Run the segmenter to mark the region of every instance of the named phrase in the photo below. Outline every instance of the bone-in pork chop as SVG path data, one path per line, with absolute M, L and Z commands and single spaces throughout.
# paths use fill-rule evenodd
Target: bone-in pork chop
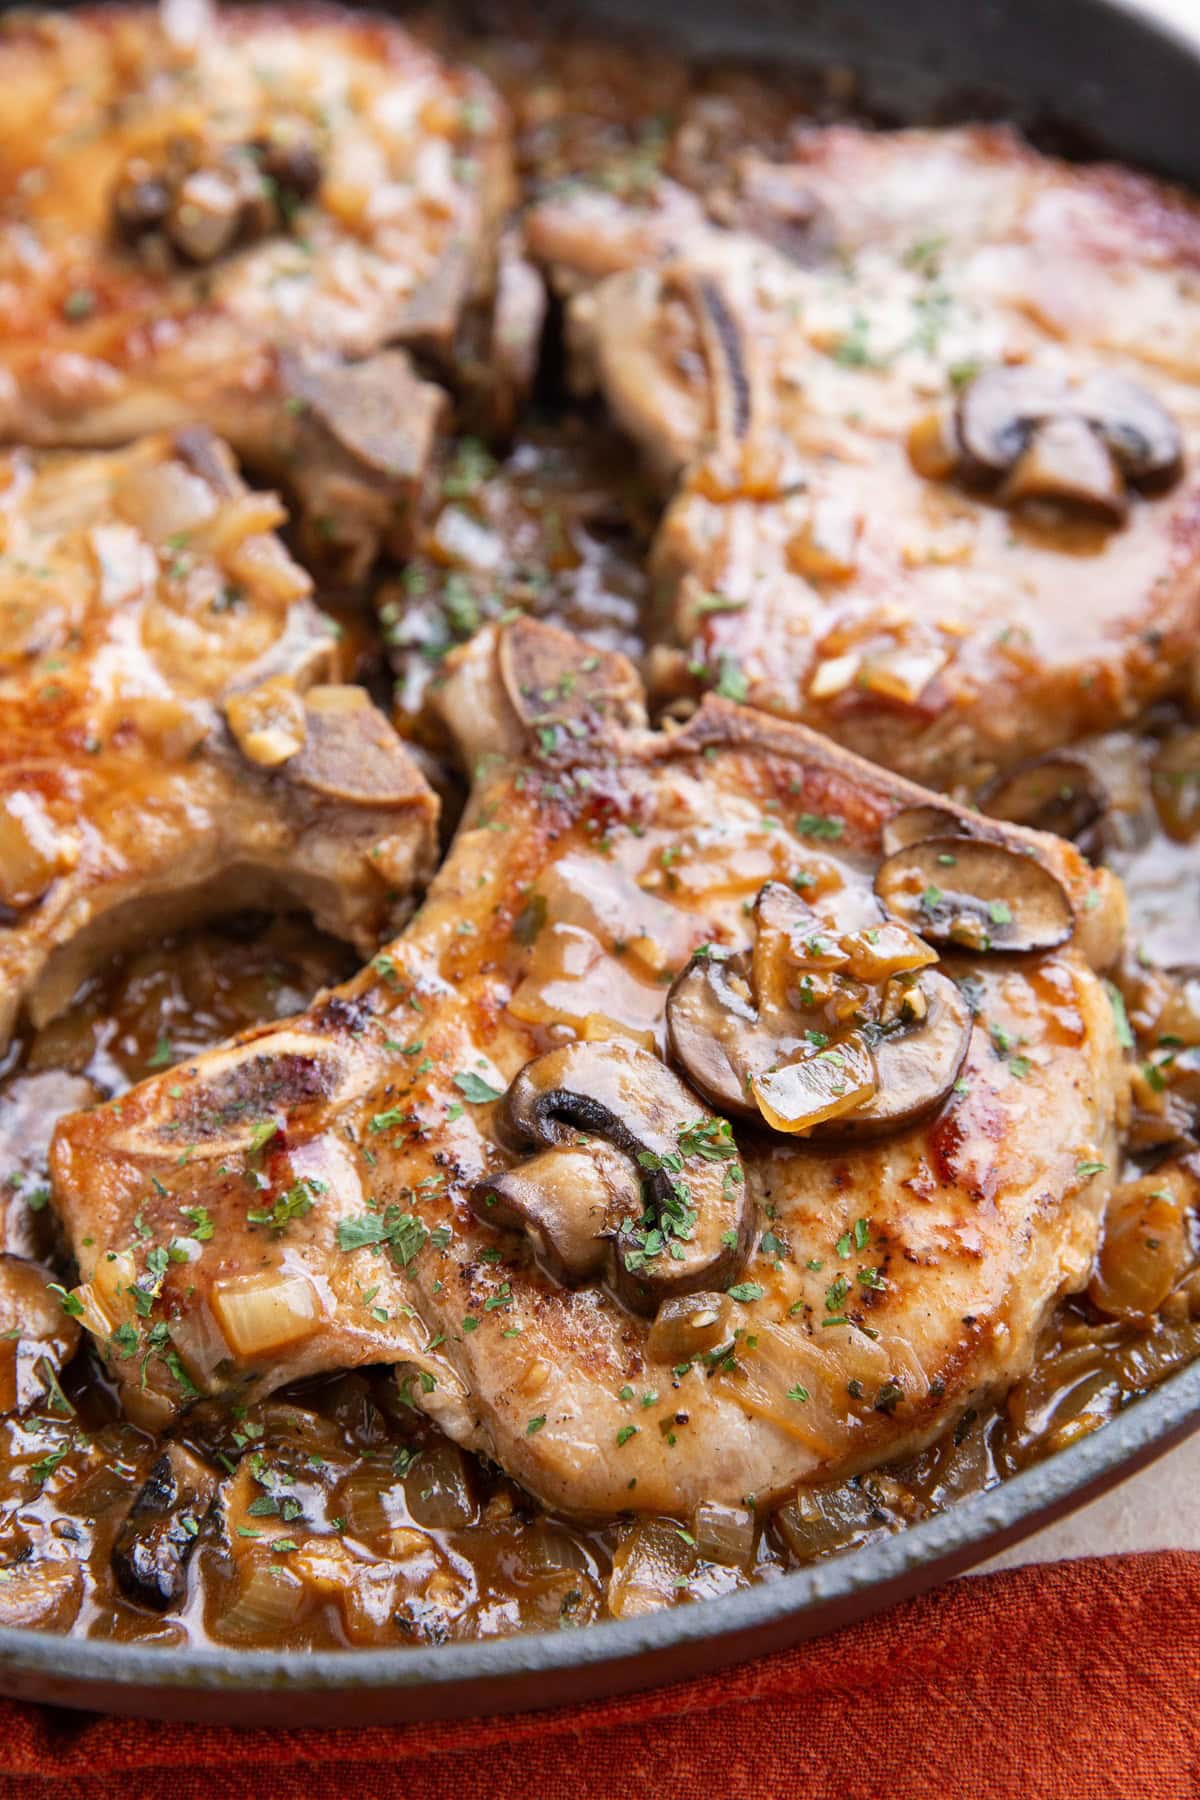
M 310 581 L 273 532 L 286 516 L 276 496 L 246 489 L 225 446 L 201 430 L 144 439 L 127 450 L 87 454 L 12 452 L 0 463 L 0 1044 L 24 1008 L 38 1024 L 66 1006 L 89 967 L 112 951 L 207 914 L 255 905 L 298 904 L 367 955 L 408 916 L 415 893 L 433 873 L 437 803 L 413 762 L 363 689 L 338 683 L 335 627 L 312 605 Z
M 442 409 L 441 389 L 415 374 L 407 349 L 453 371 L 464 331 L 478 353 L 495 300 L 497 332 L 538 329 L 522 299 L 532 275 L 500 238 L 512 182 L 505 110 L 482 76 L 446 65 L 388 22 L 329 11 L 222 13 L 185 5 L 10 18 L 0 32 L 0 85 L 6 100 L 0 159 L 0 440 L 55 446 L 118 445 L 144 432 L 206 422 L 259 472 L 296 490 L 313 551 L 342 551 L 351 573 L 360 573 L 380 540 L 401 541 Z
M 703 197 L 661 181 L 640 207 L 585 188 L 545 200 L 530 220 L 530 240 L 574 297 L 570 322 L 584 380 L 595 382 L 673 496 L 658 536 L 654 562 L 664 598 L 654 676 L 665 696 L 708 686 L 818 727 L 878 762 L 940 787 L 984 779 L 1012 761 L 1130 718 L 1163 693 L 1186 684 L 1200 616 L 1200 495 L 1193 466 L 1200 441 L 1200 217 L 1192 200 L 1138 175 L 1105 167 L 1078 168 L 1037 155 L 1006 130 L 874 133 L 841 126 L 804 135 L 790 164 L 748 157 L 720 191 Z
M 1087 1281 L 1113 1163 L 1123 1075 L 1109 1002 L 1093 968 L 1114 956 L 1122 929 L 1120 889 L 1059 840 L 979 821 L 806 732 L 710 697 L 684 730 L 648 733 L 630 665 L 534 622 L 484 631 L 457 658 L 442 704 L 471 762 L 487 746 L 465 822 L 419 916 L 359 977 L 286 1025 L 268 1025 L 60 1125 L 52 1154 L 55 1200 L 80 1264 L 79 1305 L 136 1417 L 165 1422 L 202 1394 L 246 1397 L 319 1370 L 394 1362 L 401 1396 L 554 1505 L 585 1513 L 686 1509 L 700 1498 L 766 1501 L 811 1478 L 841 1475 L 928 1441 L 984 1390 L 1004 1388 L 1027 1366 L 1048 1308 Z

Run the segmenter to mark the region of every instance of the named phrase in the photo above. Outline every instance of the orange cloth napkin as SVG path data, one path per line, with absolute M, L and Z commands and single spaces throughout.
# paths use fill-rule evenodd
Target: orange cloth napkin
M 1023 1569 L 953 1583 L 883 1616 L 776 1656 L 687 1684 L 548 1713 L 356 1730 L 239 1730 L 109 1719 L 0 1701 L 0 1794 L 27 1800 L 436 1800 L 915 1800 L 1175 1800 L 1200 1794 L 1200 1553 L 1167 1552 Z

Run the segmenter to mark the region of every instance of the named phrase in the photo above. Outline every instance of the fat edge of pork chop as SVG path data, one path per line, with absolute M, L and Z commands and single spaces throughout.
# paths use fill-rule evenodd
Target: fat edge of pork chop
M 123 451 L 86 455 L 10 452 L 0 465 L 0 1045 L 24 1009 L 38 1025 L 62 1010 L 94 964 L 132 941 L 240 907 L 298 903 L 365 955 L 399 927 L 434 870 L 438 802 L 389 724 L 360 688 L 339 682 L 334 628 L 312 603 L 310 582 L 273 531 L 285 516 L 276 496 L 246 489 L 225 446 L 203 430 L 147 438 Z
M 1055 872 L 1075 912 L 1073 940 L 1046 954 L 951 959 L 976 1010 L 957 1084 L 933 1119 L 877 1144 L 810 1143 L 738 1128 L 735 1162 L 746 1178 L 740 1270 L 711 1301 L 725 1331 L 710 1355 L 682 1355 L 596 1278 L 570 1289 L 545 1275 L 525 1235 L 479 1222 L 479 1186 L 529 1162 L 502 1129 L 497 1100 L 531 1056 L 575 1040 L 604 1073 L 640 1057 L 660 1071 L 666 986 L 699 945 L 744 945 L 751 902 L 766 882 L 789 882 L 823 920 L 881 921 L 869 884 L 884 821 L 930 797 L 811 734 L 711 698 L 682 731 L 646 733 L 630 666 L 527 620 L 480 636 L 459 658 L 444 695 L 447 718 L 467 718 L 486 749 L 466 819 L 417 919 L 366 971 L 286 1025 L 263 1028 L 58 1126 L 52 1157 L 55 1200 L 84 1278 L 76 1296 L 135 1416 L 161 1426 L 203 1393 L 243 1399 L 324 1369 L 395 1362 L 400 1394 L 464 1445 L 485 1452 L 547 1504 L 582 1514 L 686 1510 L 700 1499 L 771 1501 L 804 1481 L 847 1474 L 928 1441 L 983 1392 L 1007 1385 L 1027 1367 L 1049 1306 L 1088 1280 L 1114 1160 L 1125 1079 L 1109 1001 L 1092 967 L 1114 955 L 1124 921 L 1120 888 L 1061 841 L 1001 827 L 1002 840 Z M 676 1129 L 684 1179 L 713 1196 L 712 1114 L 686 1090 Z
M 114 446 L 144 433 L 202 422 L 229 439 L 244 462 L 293 494 L 310 556 L 359 578 L 381 543 L 402 549 L 445 405 L 441 388 L 418 375 L 409 351 L 458 387 L 478 382 L 477 364 L 492 337 L 507 344 L 495 361 L 497 386 L 509 388 L 541 325 L 537 305 L 514 314 L 513 294 L 541 284 L 502 229 L 515 187 L 505 107 L 481 73 L 445 63 L 392 22 L 333 10 L 198 10 L 203 28 L 183 33 L 171 9 L 119 5 L 61 16 L 26 14 L 0 27 L 0 83 L 8 97 L 0 180 L 0 440 L 60 447 Z
M 529 237 L 552 269 L 575 256 L 571 212 L 605 214 L 608 276 L 571 302 L 570 322 L 587 375 L 673 495 L 658 536 L 654 562 L 662 596 L 650 676 L 660 701 L 711 685 L 824 731 L 858 752 L 934 786 L 968 791 L 1003 766 L 1134 716 L 1162 694 L 1187 687 L 1200 615 L 1200 284 L 1200 216 L 1189 197 L 1125 170 L 1072 166 L 1038 155 L 1007 130 L 877 132 L 841 127 L 805 132 L 790 163 L 746 159 L 720 229 L 693 197 L 667 194 L 642 209 L 583 190 L 534 209 Z M 786 254 L 772 225 L 803 211 L 813 222 L 806 254 Z M 1159 434 L 1161 465 L 1113 458 L 1108 443 L 1148 445 Z

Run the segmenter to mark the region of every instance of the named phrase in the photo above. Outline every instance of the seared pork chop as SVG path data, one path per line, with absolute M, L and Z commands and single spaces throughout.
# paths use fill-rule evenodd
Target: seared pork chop
M 545 200 L 531 219 L 530 239 L 575 296 L 570 321 L 582 367 L 673 495 L 658 537 L 654 562 L 665 600 L 654 676 L 665 697 L 710 684 L 780 715 L 811 723 L 876 761 L 942 788 L 982 781 L 1013 761 L 1129 718 L 1186 680 L 1200 618 L 1200 493 L 1192 466 L 1200 439 L 1200 220 L 1194 202 L 1148 179 L 1106 167 L 1077 168 L 1039 156 L 1006 130 L 874 133 L 843 126 L 806 134 L 788 165 L 747 158 L 721 192 L 703 197 L 661 181 L 638 207 L 586 188 Z
M 985 1390 L 1002 1389 L 1026 1368 L 1053 1300 L 1087 1283 L 1113 1164 L 1124 1080 L 1109 1001 L 1093 969 L 1116 954 L 1122 922 L 1120 888 L 1060 840 L 980 821 L 814 736 L 710 696 L 684 730 L 648 733 L 631 667 L 541 624 L 487 628 L 456 656 L 442 704 L 477 778 L 465 822 L 417 920 L 358 977 L 286 1025 L 267 1025 L 59 1126 L 52 1154 L 54 1193 L 83 1277 L 75 1299 L 138 1419 L 164 1423 L 202 1394 L 244 1398 L 321 1370 L 390 1361 L 403 1400 L 499 1463 L 546 1503 L 581 1513 L 688 1510 L 699 1499 L 769 1501 L 803 1481 L 841 1476 L 927 1442 Z
M 0 184 L 0 440 L 55 446 L 113 446 L 144 432 L 202 421 L 221 433 L 255 469 L 295 490 L 313 551 L 343 550 L 351 574 L 360 573 L 380 540 L 401 543 L 443 406 L 440 389 L 416 375 L 405 349 L 452 371 L 464 331 L 477 346 L 498 294 L 500 335 L 532 331 L 518 257 L 500 250 L 501 218 L 512 192 L 504 108 L 482 76 L 445 65 L 390 23 L 327 11 L 208 14 L 202 6 L 11 16 L 0 31 L 0 85 L 6 97 Z
M 311 603 L 311 583 L 273 533 L 286 515 L 276 496 L 246 489 L 226 448 L 204 431 L 145 439 L 124 451 L 83 455 L 13 452 L 0 459 L 0 1044 L 24 1008 L 37 1025 L 63 1008 L 95 961 L 128 943 L 207 914 L 292 901 L 367 954 L 402 922 L 435 863 L 437 803 L 418 770 L 363 689 L 338 683 L 335 628 Z

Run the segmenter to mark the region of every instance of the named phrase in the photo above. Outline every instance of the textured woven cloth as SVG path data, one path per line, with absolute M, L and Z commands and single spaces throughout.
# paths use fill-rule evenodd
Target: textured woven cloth
M 0 1795 L 44 1800 L 369 1800 L 694 1800 L 1008 1800 L 1180 1800 L 1200 1794 L 1200 1553 L 1163 1552 L 1029 1568 L 958 1582 L 837 1635 L 696 1682 L 549 1713 L 357 1730 L 240 1730 L 115 1720 L 0 1701 Z
M 1025 1568 L 956 1583 L 835 1636 L 679 1687 L 540 1714 L 339 1732 L 145 1724 L 0 1701 L 0 1795 L 51 1800 L 342 1800 L 342 1796 L 414 1800 L 694 1800 L 943 1800 L 943 1796 L 1020 1796 L 1020 1800 L 1175 1800 L 1200 1794 L 1200 1552 L 1159 1552 Z

